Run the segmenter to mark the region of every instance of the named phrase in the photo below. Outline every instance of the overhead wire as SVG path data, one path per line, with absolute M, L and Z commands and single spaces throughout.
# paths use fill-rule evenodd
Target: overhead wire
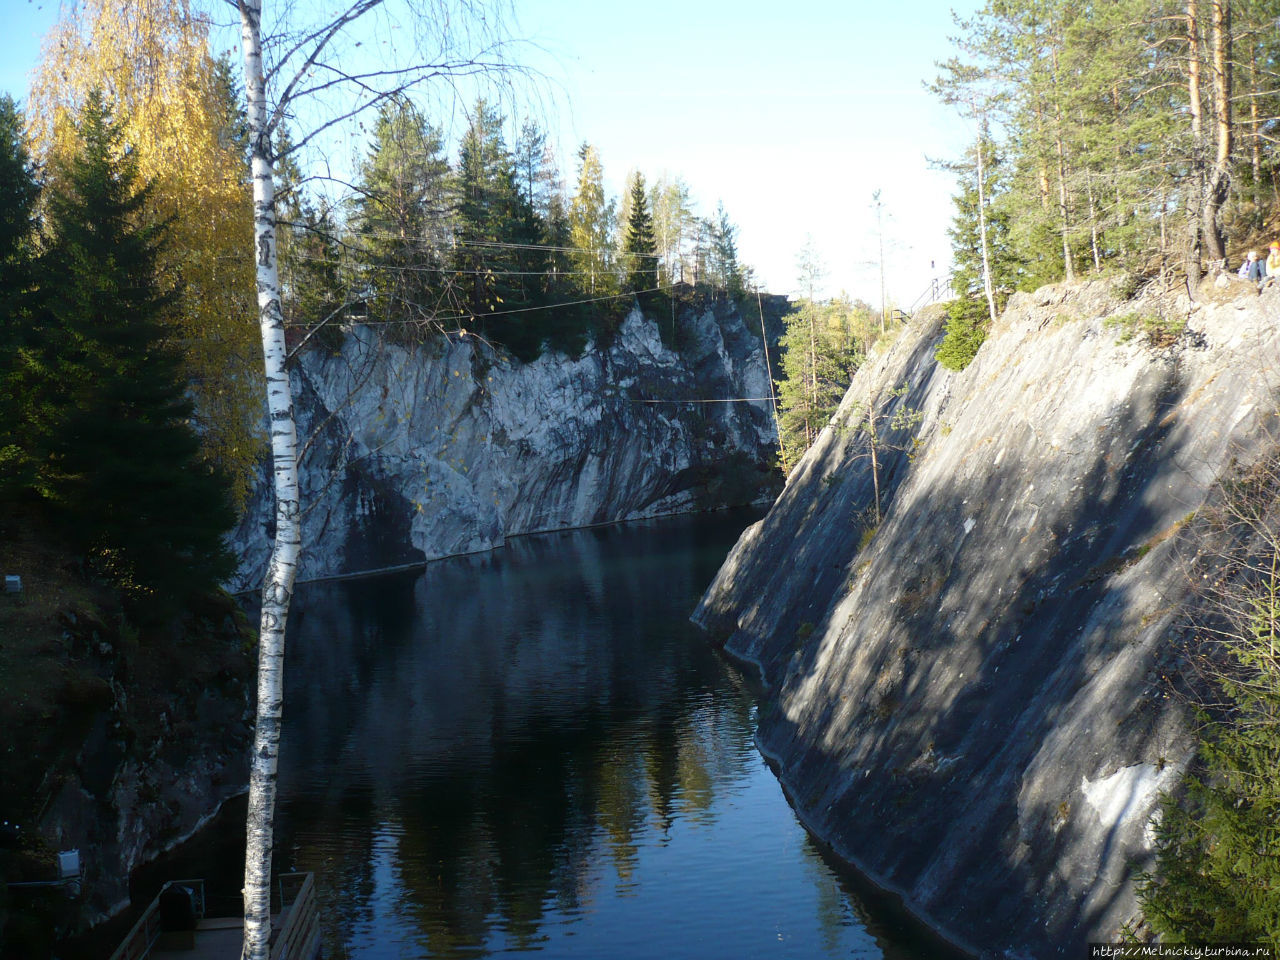
M 677 404 L 681 403 L 692 404 L 733 403 L 740 402 L 768 402 L 772 399 L 768 397 L 718 398 L 714 399 L 636 399 L 620 397 L 606 399 L 639 404 L 661 404 L 668 403 Z
M 584 247 L 498 241 L 467 240 L 456 238 L 450 238 L 446 241 L 449 246 L 464 246 L 506 249 L 524 249 L 576 253 L 608 254 L 619 257 L 638 257 L 652 259 L 661 259 L 661 253 L 647 254 L 622 251 L 612 247 L 582 248 Z M 356 232 L 352 237 L 382 240 L 440 242 L 441 238 L 422 235 L 403 235 L 391 233 L 370 232 L 366 233 Z
M 649 289 L 633 291 L 598 297 L 504 310 L 475 314 L 467 313 L 454 316 L 423 318 L 411 318 L 392 320 L 365 320 L 360 323 L 370 326 L 379 325 L 413 324 L 419 325 L 425 322 L 446 323 L 450 322 L 482 320 L 491 317 L 524 313 L 619 299 L 663 291 L 664 287 L 654 287 Z M 286 326 L 303 327 L 311 325 L 307 323 L 286 323 Z
M 500 270 L 473 270 L 448 267 L 436 267 L 421 265 L 400 265 L 379 263 L 363 265 L 367 269 L 385 271 L 419 273 L 434 273 L 491 276 L 554 276 L 558 277 L 575 276 L 588 277 L 594 275 L 591 271 L 566 271 L 545 269 L 530 271 Z M 293 253 L 293 258 L 304 262 L 334 265 L 341 265 L 347 261 L 338 258 L 309 256 Z

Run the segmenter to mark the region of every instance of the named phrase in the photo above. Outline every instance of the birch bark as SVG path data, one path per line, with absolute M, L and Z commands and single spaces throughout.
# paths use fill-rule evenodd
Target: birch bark
M 993 326 L 998 321 L 991 272 L 986 214 L 984 152 L 987 133 L 985 121 L 982 134 L 979 139 L 976 151 L 976 165 L 978 200 L 978 211 L 982 265 L 982 276 L 985 295 L 988 304 L 990 321 Z M 878 486 L 877 488 L 877 514 L 878 512 Z
M 236 0 L 240 15 L 250 136 L 257 294 L 267 394 L 276 507 L 276 530 L 272 553 L 262 591 L 255 737 L 251 761 L 247 823 L 242 960 L 267 960 L 269 950 L 271 865 L 277 768 L 283 697 L 283 665 L 285 628 L 301 545 L 296 429 L 286 362 L 287 355 L 278 274 L 274 178 L 261 43 L 262 0 Z

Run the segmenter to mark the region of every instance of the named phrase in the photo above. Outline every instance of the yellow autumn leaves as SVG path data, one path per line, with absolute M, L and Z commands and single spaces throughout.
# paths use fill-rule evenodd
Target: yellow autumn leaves
M 83 0 L 63 6 L 63 15 L 46 39 L 41 66 L 33 83 L 28 112 L 33 143 L 44 168 L 56 177 L 57 159 L 77 150 L 73 121 L 90 90 L 101 89 L 121 123 L 144 183 L 149 183 L 151 214 L 170 225 L 161 264 L 161 282 L 175 285 L 181 293 L 172 319 L 174 340 L 181 344 L 196 401 L 205 453 L 235 480 L 238 498 L 247 491 L 250 469 L 261 451 L 258 427 L 262 412 L 252 246 L 252 208 L 247 164 L 235 137 L 237 107 L 229 82 L 209 53 L 207 27 L 186 0 Z

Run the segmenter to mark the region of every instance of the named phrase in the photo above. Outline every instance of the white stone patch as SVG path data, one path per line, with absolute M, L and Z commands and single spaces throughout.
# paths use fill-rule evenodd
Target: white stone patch
M 1081 789 L 1087 801 L 1093 808 L 1105 826 L 1118 825 L 1132 816 L 1149 808 L 1150 802 L 1160 788 L 1162 778 L 1159 769 L 1153 764 L 1140 764 L 1121 768 L 1110 776 L 1094 781 L 1082 777 Z

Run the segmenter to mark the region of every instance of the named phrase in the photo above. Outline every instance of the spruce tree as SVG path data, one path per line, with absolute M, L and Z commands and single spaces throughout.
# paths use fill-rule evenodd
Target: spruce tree
M 529 200 L 519 188 L 514 158 L 507 146 L 503 131 L 504 120 L 491 105 L 480 99 L 474 109 L 471 122 L 460 143 L 456 182 L 458 202 L 456 224 L 455 289 L 460 292 L 459 308 L 473 320 L 475 330 L 485 337 L 503 343 L 521 360 L 536 358 L 545 339 L 536 315 L 526 311 L 538 301 L 537 285 L 533 280 L 539 260 L 533 248 L 541 240 L 541 224 Z
M 727 291 L 730 297 L 736 300 L 742 297 L 745 290 L 743 272 L 738 256 L 736 241 L 738 229 L 731 221 L 722 202 L 718 204 L 715 217 L 712 221 L 712 252 L 711 274 L 712 280 L 721 288 Z
M 13 100 L 7 96 L 0 97 L 0 498 L 8 499 L 16 494 L 30 465 L 23 434 L 27 415 L 23 407 L 32 398 L 23 380 L 18 360 L 32 327 L 29 321 L 32 290 L 33 243 L 36 232 L 35 206 L 39 190 L 23 134 L 23 119 Z
M 32 489 L 43 502 L 49 521 L 84 555 L 90 569 L 126 592 L 138 617 L 165 615 L 175 601 L 211 588 L 230 571 L 230 557 L 220 538 L 233 521 L 225 479 L 201 461 L 179 354 L 166 339 L 165 315 L 178 301 L 177 291 L 156 276 L 165 226 L 143 221 L 147 191 L 138 184 L 135 163 L 99 92 L 88 97 L 78 125 L 79 149 L 57 173 L 48 206 L 49 244 L 37 267 L 43 290 L 39 304 L 38 338 L 23 355 L 24 372 L 38 385 L 39 403 L 33 406 L 30 437 L 35 463 Z
M 623 250 L 626 262 L 626 289 L 631 292 L 650 290 L 657 286 L 657 265 L 656 244 L 652 217 L 650 213 L 643 175 L 637 172 L 631 184 L 629 209 L 626 234 Z
M 786 462 L 791 465 L 796 464 L 837 410 L 862 359 L 844 320 L 841 306 L 805 298 L 798 301 L 792 311 L 782 319 L 786 328 L 780 341 L 782 378 L 778 385 L 781 431 L 780 441 Z

